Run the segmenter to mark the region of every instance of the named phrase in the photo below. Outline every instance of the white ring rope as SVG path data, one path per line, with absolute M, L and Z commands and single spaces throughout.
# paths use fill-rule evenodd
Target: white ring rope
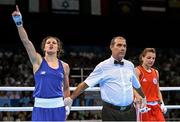
M 34 89 L 34 87 L 0 87 L 0 91 L 33 91 Z M 74 111 L 92 110 L 102 110 L 102 106 L 72 106 L 71 110 Z M 32 111 L 33 107 L 0 107 L 0 111 L 13 111 L 11 112 L 16 111 Z M 160 87 L 160 90 L 165 91 L 179 91 L 180 89 L 180 87 Z M 167 109 L 180 109 L 180 105 L 166 105 Z M 100 88 L 98 87 L 94 87 L 92 88 L 88 88 L 84 91 L 100 91 Z M 73 91 L 77 88 L 75 87 L 70 87 L 70 90 Z
M 9 111 L 13 112 L 18 111 L 32 111 L 33 107 L 0 107 L 0 112 L 5 111 Z M 79 111 L 90 110 L 94 110 L 92 111 L 97 110 L 102 110 L 102 106 L 72 106 L 71 111 Z M 166 105 L 167 109 L 180 109 L 180 105 Z
M 71 111 L 77 111 L 92 110 L 102 110 L 102 106 L 72 106 L 71 109 Z M 32 111 L 33 107 L 0 107 L 0 111 L 13 111 L 11 112 L 18 111 Z
M 102 106 L 72 106 L 71 109 L 71 111 L 77 111 L 92 110 L 102 110 Z M 0 107 L 0 111 L 32 111 L 33 107 Z
M 33 91 L 34 89 L 34 87 L 0 87 L 0 91 Z M 100 91 L 100 88 L 98 87 L 94 87 L 92 88 L 88 88 L 84 91 Z M 76 88 L 77 87 L 70 87 L 70 91 L 74 91 Z
M 33 91 L 34 89 L 34 87 L 0 87 L 0 91 Z M 163 91 L 180 91 L 180 87 L 160 87 L 160 90 Z M 92 88 L 88 88 L 84 91 L 100 91 L 100 88 L 98 87 L 94 87 Z M 75 87 L 70 87 L 70 90 L 73 91 L 77 88 Z

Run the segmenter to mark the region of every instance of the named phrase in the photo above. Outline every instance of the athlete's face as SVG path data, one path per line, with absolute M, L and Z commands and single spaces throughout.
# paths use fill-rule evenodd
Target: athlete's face
M 147 52 L 145 56 L 143 58 L 142 56 L 143 65 L 145 65 L 149 67 L 152 67 L 154 64 L 156 56 L 156 54 L 152 52 Z
M 45 44 L 44 51 L 49 54 L 52 54 L 57 53 L 58 49 L 58 47 L 57 40 L 53 38 L 48 38 L 50 39 L 47 39 Z

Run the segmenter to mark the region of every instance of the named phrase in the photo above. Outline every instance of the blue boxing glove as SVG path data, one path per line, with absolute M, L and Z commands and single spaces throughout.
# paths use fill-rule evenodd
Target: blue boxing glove
M 12 17 L 17 27 L 21 27 L 23 24 L 22 18 L 21 14 L 13 16 Z

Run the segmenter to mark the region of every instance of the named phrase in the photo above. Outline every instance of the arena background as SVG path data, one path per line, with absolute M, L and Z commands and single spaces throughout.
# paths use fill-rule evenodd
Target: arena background
M 71 86 L 75 86 L 85 78 L 95 66 L 98 63 L 109 56 L 109 43 L 113 36 L 122 35 L 127 39 L 128 49 L 126 58 L 132 60 L 135 64 L 137 63 L 138 55 L 143 48 L 148 47 L 153 47 L 157 48 L 157 57 L 156 66 L 160 72 L 160 86 L 164 87 L 171 86 L 171 87 L 180 85 L 180 70 L 179 66 L 180 50 L 178 45 L 180 38 L 179 34 L 180 22 L 180 0 L 95 0 L 15 0 L 0 0 L 0 33 L 1 37 L 0 42 L 0 82 L 1 86 L 33 86 L 32 68 L 29 64 L 26 52 L 20 40 L 14 23 L 10 14 L 15 10 L 15 4 L 18 4 L 23 16 L 24 26 L 28 34 L 30 39 L 33 43 L 38 51 L 41 52 L 40 47 L 41 40 L 48 35 L 58 36 L 64 42 L 65 55 L 61 57 L 70 64 L 71 70 L 71 78 L 70 80 Z M 33 102 L 31 92 L 8 92 L 0 91 L 0 99 L 1 106 L 32 106 Z M 102 111 L 75 111 L 69 116 L 68 120 L 101 120 L 100 112 Z M 79 97 L 74 104 L 74 106 L 87 105 L 101 105 L 98 92 L 92 97 L 92 93 L 88 92 Z M 30 120 L 30 116 L 31 112 L 0 112 L 0 120 L 20 120 L 25 121 Z M 178 105 L 180 101 L 179 96 L 178 98 L 179 91 L 162 92 L 166 103 L 164 104 L 173 105 Z M 168 110 L 166 117 L 167 120 L 179 120 L 180 116 L 179 109 Z

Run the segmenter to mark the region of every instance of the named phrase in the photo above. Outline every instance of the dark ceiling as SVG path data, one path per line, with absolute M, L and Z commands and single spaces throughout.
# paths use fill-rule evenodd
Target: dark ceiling
M 53 11 L 38 13 L 31 13 L 27 12 L 25 8 L 22 11 L 23 18 L 24 22 L 24 26 L 29 34 L 29 38 L 34 41 L 34 43 L 38 45 L 44 37 L 48 35 L 52 35 L 57 36 L 63 40 L 65 44 L 70 45 L 109 45 L 110 40 L 114 36 L 120 35 L 124 36 L 127 40 L 129 45 L 133 47 L 139 46 L 168 47 L 178 47 L 177 43 L 180 39 L 179 35 L 180 21 L 180 16 L 179 11 L 180 6 L 171 4 L 171 7 L 169 1 L 162 0 L 158 0 L 154 3 L 147 3 L 148 0 L 144 0 L 144 4 L 142 0 L 120 0 L 111 0 L 110 7 L 107 15 L 94 16 L 87 13 L 73 15 L 63 14 L 56 14 L 51 12 Z M 12 11 L 14 11 L 14 6 L 1 6 L 0 10 L 0 19 L 1 23 L 0 25 L 1 41 L 4 45 L 8 45 L 11 43 L 16 45 L 20 44 L 18 34 L 12 19 L 11 16 Z

